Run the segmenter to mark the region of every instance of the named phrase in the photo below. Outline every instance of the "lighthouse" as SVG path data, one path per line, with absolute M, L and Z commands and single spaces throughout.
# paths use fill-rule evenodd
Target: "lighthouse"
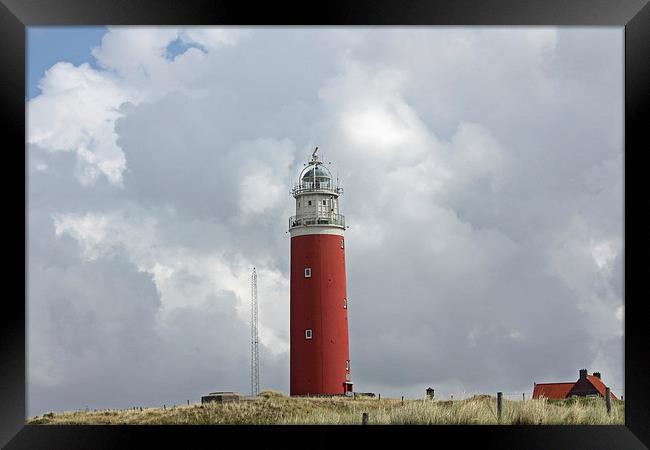
M 318 156 L 316 147 L 310 160 L 302 171 L 291 192 L 295 200 L 296 214 L 289 219 L 289 229 L 291 241 L 290 316 L 290 395 L 351 395 L 352 389 L 350 366 L 348 332 L 348 303 L 346 291 L 345 252 L 345 220 L 339 209 L 339 199 L 343 191 Z

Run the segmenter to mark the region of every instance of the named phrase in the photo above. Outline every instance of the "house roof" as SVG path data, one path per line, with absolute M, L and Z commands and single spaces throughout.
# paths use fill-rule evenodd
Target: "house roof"
M 567 398 L 567 396 L 577 382 L 564 382 L 562 383 L 539 383 L 535 385 L 532 397 L 533 398 L 545 397 L 549 399 L 562 399 Z M 587 375 L 588 382 L 605 398 L 606 393 L 606 386 L 598 377 L 591 375 Z M 611 395 L 612 399 L 617 400 L 617 398 L 612 392 Z
M 568 393 L 575 384 L 575 382 L 567 382 L 565 383 L 539 383 L 535 385 L 533 393 L 532 398 L 538 398 L 542 396 L 551 399 L 565 399 Z
M 606 393 L 606 387 L 602 381 L 597 377 L 592 375 L 587 375 L 587 379 L 602 396 L 605 397 Z M 617 400 L 616 396 L 610 391 L 612 399 Z

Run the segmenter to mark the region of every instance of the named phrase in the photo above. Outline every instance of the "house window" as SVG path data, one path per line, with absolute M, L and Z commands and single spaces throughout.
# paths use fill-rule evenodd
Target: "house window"
M 312 205 L 312 201 L 308 201 L 308 206 L 311 206 Z
M 324 202 L 321 204 L 326 205 L 326 203 L 327 205 L 326 200 L 321 201 Z
M 347 309 L 347 300 L 345 297 L 343 300 L 343 308 L 346 309 Z
M 310 278 L 311 276 L 311 268 L 305 268 L 304 270 L 305 278 Z
M 312 330 L 310 329 L 306 329 L 305 332 L 305 339 L 312 339 Z
M 350 361 L 348 360 L 346 360 L 346 371 L 348 371 L 349 373 L 350 367 Z

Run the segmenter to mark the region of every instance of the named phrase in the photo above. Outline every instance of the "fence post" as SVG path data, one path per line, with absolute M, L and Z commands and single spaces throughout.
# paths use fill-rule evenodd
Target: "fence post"
M 502 413 L 502 392 L 498 392 L 497 395 L 497 417 L 499 423 L 501 421 Z
M 187 404 L 189 407 L 189 400 L 187 400 Z
M 378 396 L 378 400 L 381 400 L 381 395 L 379 392 Z
M 522 401 L 526 402 L 525 401 L 525 393 L 522 393 Z
M 403 405 L 404 401 L 404 396 L 402 396 L 401 398 L 401 402 Z
M 606 387 L 606 396 L 605 394 L 606 406 L 608 415 L 611 415 L 611 391 L 609 387 Z
M 365 412 L 363 413 L 362 414 L 362 425 L 367 425 L 368 423 L 368 414 L 369 413 Z

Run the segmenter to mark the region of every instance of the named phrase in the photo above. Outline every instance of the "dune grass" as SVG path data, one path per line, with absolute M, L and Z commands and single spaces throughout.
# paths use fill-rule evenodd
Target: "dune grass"
M 604 398 L 555 401 L 543 399 L 520 401 L 504 400 L 501 422 L 497 420 L 495 397 L 484 395 L 453 401 L 425 400 L 406 400 L 383 398 L 358 397 L 354 399 L 342 397 L 300 398 L 290 398 L 276 391 L 263 391 L 257 400 L 220 404 L 216 403 L 183 405 L 164 408 L 149 408 L 125 410 L 76 411 L 46 414 L 27 419 L 27 424 L 204 424 L 360 424 L 363 412 L 369 413 L 369 424 L 492 424 L 515 425 L 519 424 L 624 425 L 624 402 L 612 400 L 612 415 L 607 415 Z

